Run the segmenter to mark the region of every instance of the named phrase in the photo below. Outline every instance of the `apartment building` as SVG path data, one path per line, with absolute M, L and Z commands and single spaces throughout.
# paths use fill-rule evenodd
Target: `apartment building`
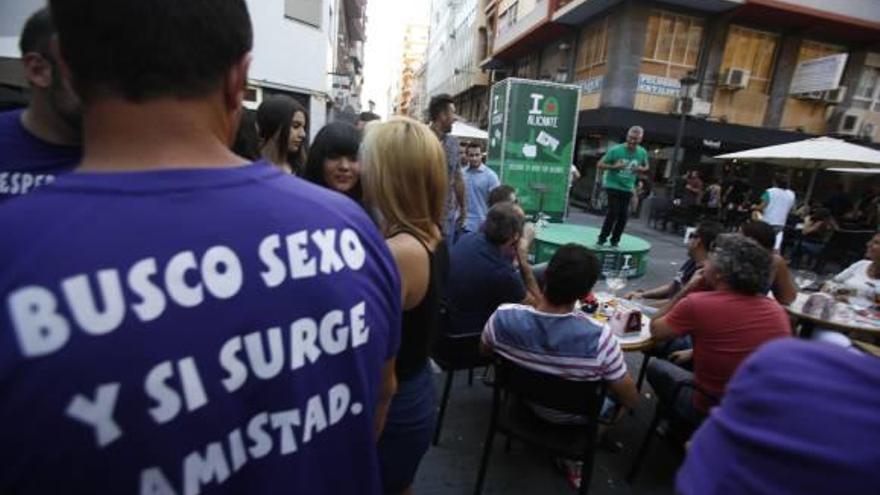
M 299 100 L 309 111 L 312 137 L 327 121 L 345 114 L 351 118 L 360 110 L 360 90 L 362 82 L 362 68 L 366 0 L 247 0 L 254 31 L 253 59 L 245 105 L 254 110 L 266 95 L 278 93 L 289 95 Z M 0 107 L 25 105 L 27 100 L 25 84 L 21 71 L 18 41 L 23 24 L 30 15 L 45 4 L 45 0 L 17 0 L 0 4 Z
M 659 166 L 657 179 L 661 181 L 668 173 L 681 111 L 686 113 L 683 163 L 697 165 L 722 152 L 793 141 L 817 135 L 835 135 L 867 143 L 880 141 L 880 1 L 869 0 L 491 0 L 485 5 L 490 56 L 481 66 L 493 71 L 493 81 L 509 76 L 570 82 L 581 85 L 578 159 L 583 163 L 594 161 L 612 143 L 621 140 L 628 127 L 637 124 L 646 128 L 646 143 Z
M 425 65 L 425 59 L 428 42 L 428 26 L 417 23 L 408 23 L 404 28 L 400 61 L 394 72 L 395 76 L 392 81 L 390 107 L 389 115 L 414 115 L 411 106 L 417 86 L 416 72 Z
M 426 84 L 427 94 L 431 96 L 443 93 L 453 96 L 457 111 L 464 119 L 482 128 L 488 127 L 488 75 L 479 65 L 488 56 L 488 39 L 485 10 L 486 0 L 431 0 L 430 33 L 428 51 L 428 65 L 426 71 Z

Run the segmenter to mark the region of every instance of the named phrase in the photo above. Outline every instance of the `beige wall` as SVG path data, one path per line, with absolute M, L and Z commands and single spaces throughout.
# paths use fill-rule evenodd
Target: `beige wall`
M 580 99 L 579 110 L 590 110 L 599 108 L 601 96 L 601 92 L 590 93 L 592 94 L 583 95 Z
M 769 99 L 767 94 L 743 90 L 733 91 L 717 89 L 712 104 L 711 118 L 724 119 L 727 123 L 762 127 L 763 121 Z
M 674 97 L 655 95 L 643 93 L 637 93 L 635 98 L 634 109 L 639 110 L 667 114 L 674 112 L 675 99 Z

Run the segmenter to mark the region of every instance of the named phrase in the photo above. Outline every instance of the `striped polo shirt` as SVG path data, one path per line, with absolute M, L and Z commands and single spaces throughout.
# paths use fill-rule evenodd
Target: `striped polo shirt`
M 532 307 L 519 304 L 502 304 L 492 315 L 485 325 L 482 335 L 483 343 L 508 359 L 529 369 L 577 381 L 617 381 L 626 375 L 627 369 L 619 343 L 608 327 L 599 326 L 579 310 L 564 314 L 553 314 L 541 312 Z M 561 416 L 536 409 L 536 412 L 547 420 L 555 422 L 568 422 Z

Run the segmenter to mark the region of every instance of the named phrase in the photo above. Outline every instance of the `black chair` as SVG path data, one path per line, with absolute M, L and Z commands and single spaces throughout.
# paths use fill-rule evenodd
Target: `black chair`
M 446 378 L 437 419 L 433 441 L 435 447 L 439 442 L 439 438 L 450 394 L 454 376 L 456 371 L 469 370 L 469 384 L 473 383 L 473 368 L 488 366 L 492 359 L 481 355 L 479 348 L 481 332 L 457 335 L 444 334 L 439 337 L 432 350 L 432 358 L 446 373 Z
M 492 409 L 489 428 L 482 455 L 475 491 L 476 495 L 481 494 L 496 432 L 500 432 L 509 438 L 515 438 L 530 446 L 539 447 L 564 458 L 582 461 L 580 494 L 587 494 L 591 480 L 600 412 L 606 393 L 605 382 L 573 381 L 524 368 L 497 354 L 495 358 L 495 377 Z M 567 413 L 580 415 L 588 419 L 584 425 L 555 425 L 539 419 L 522 401 Z
M 658 400 L 654 416 L 643 441 L 636 455 L 635 460 L 626 477 L 627 482 L 631 484 L 634 480 L 639 471 L 650 446 L 651 441 L 660 422 L 664 419 L 668 420 L 682 436 L 681 446 L 685 443 L 690 436 L 700 425 L 705 418 L 701 417 L 697 420 L 682 417 L 676 413 L 674 406 L 679 393 L 685 388 L 692 388 L 694 392 L 704 395 L 714 406 L 719 403 L 720 399 L 691 382 L 681 382 L 674 388 L 672 400 L 667 404 Z

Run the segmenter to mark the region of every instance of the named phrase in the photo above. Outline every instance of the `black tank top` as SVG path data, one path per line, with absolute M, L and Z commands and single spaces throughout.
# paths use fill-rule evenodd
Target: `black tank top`
M 431 346 L 435 338 L 439 333 L 441 303 L 443 299 L 449 264 L 448 251 L 444 240 L 440 241 L 433 252 L 415 235 L 406 231 L 399 231 L 411 235 L 421 244 L 428 254 L 429 262 L 429 279 L 427 289 L 423 298 L 419 304 L 411 309 L 403 311 L 401 342 L 396 361 L 396 373 L 398 380 L 404 381 L 414 376 L 426 366 Z

